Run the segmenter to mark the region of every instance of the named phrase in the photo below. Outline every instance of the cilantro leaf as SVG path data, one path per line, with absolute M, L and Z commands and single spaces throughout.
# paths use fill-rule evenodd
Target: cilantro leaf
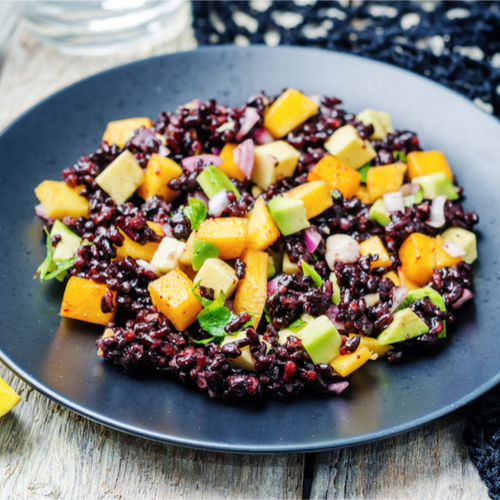
M 46 233 L 46 240 L 47 254 L 44 260 L 37 270 L 34 279 L 40 276 L 40 281 L 49 280 L 55 278 L 62 280 L 66 271 L 72 267 L 75 261 L 76 256 L 56 262 L 53 261 L 54 251 L 50 235 L 46 227 L 44 229 Z
M 368 171 L 373 167 L 370 161 L 369 163 L 360 168 L 358 171 L 360 175 L 360 182 L 362 183 L 366 183 Z
M 207 331 L 210 335 L 218 337 L 220 336 L 225 337 L 227 334 L 223 328 L 230 322 L 234 315 L 225 307 L 214 307 L 213 305 L 208 308 L 200 312 L 197 317 L 200 327 Z
M 305 322 L 305 321 L 300 318 L 298 318 L 298 319 L 291 323 L 288 327 L 289 330 L 293 330 L 297 329 L 306 323 Z
M 208 211 L 208 206 L 202 201 L 197 198 L 193 197 L 188 200 L 188 206 L 183 208 L 183 212 L 185 216 L 191 223 L 192 229 L 196 231 L 200 225 L 205 219 L 207 215 Z
M 405 163 L 408 163 L 408 159 L 406 154 L 402 151 L 397 150 L 392 152 L 395 159 L 399 160 Z

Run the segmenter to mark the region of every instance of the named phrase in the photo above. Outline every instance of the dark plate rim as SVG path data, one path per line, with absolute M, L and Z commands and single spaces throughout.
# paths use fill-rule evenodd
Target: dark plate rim
M 430 423 L 472 402 L 500 383 L 500 373 L 457 401 L 422 417 L 411 420 L 382 431 L 370 432 L 354 436 L 317 443 L 313 445 L 283 445 L 279 446 L 251 445 L 240 446 L 227 443 L 216 443 L 190 438 L 182 438 L 146 430 L 105 417 L 65 398 L 38 381 L 25 370 L 12 361 L 6 353 L 0 350 L 0 361 L 11 371 L 26 383 L 51 400 L 76 413 L 95 422 L 131 435 L 168 444 L 198 449 L 222 452 L 264 454 L 317 452 L 360 445 L 405 433 Z M 232 45 L 204 46 L 193 50 L 160 55 L 130 62 L 97 73 L 69 85 L 48 96 L 18 116 L 0 132 L 0 138 L 32 111 L 59 94 L 119 69 L 130 67 L 152 60 L 167 59 L 180 53 L 187 56 L 192 53 L 220 51 L 311 51 L 334 54 L 347 59 L 356 58 L 379 65 L 389 66 L 393 69 L 410 74 L 414 77 L 454 94 L 469 105 L 474 106 L 473 102 L 458 92 L 421 75 L 386 62 L 347 53 L 317 48 L 285 45 L 274 47 L 259 44 L 246 47 L 239 47 Z M 487 118 L 499 125 L 499 120 L 477 106 L 476 108 Z

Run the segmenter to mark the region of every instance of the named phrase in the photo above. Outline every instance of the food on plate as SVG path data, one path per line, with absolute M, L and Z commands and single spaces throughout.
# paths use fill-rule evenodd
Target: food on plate
M 303 393 L 340 394 L 348 387 L 351 374 L 383 358 L 394 364 L 409 355 L 423 354 L 452 334 L 457 309 L 472 298 L 472 265 L 478 256 L 475 229 L 479 216 L 462 208 L 463 190 L 444 151 L 421 149 L 416 133 L 396 129 L 388 112 L 366 108 L 355 115 L 342 110 L 339 99 L 287 89 L 280 96 L 255 95 L 239 108 L 195 100 L 160 115 L 154 122 L 147 118 L 133 118 L 109 122 L 98 150 L 62 171 L 63 180 L 45 180 L 34 190 L 39 202 L 35 211 L 45 222 L 44 233 L 47 255 L 35 274 L 43 281 L 55 278 L 65 283 L 60 316 L 103 326 L 103 333 L 96 341 L 98 355 L 128 372 L 168 373 L 207 391 L 211 397 L 229 398 L 267 394 L 284 399 Z

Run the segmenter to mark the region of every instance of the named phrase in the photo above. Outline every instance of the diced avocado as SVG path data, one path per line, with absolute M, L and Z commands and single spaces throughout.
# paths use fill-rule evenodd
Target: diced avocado
M 412 303 L 424 297 L 429 297 L 433 304 L 437 307 L 442 311 L 446 311 L 446 306 L 443 297 L 435 290 L 431 287 L 424 287 L 409 291 L 405 300 L 402 306 L 404 308 L 408 307 Z M 443 321 L 444 328 L 443 329 L 438 336 L 438 338 L 446 338 L 446 321 Z
M 164 237 L 161 241 L 151 261 L 151 263 L 159 272 L 164 274 L 178 267 L 178 262 L 179 258 L 186 247 L 186 243 L 180 241 L 174 238 L 168 237 Z
M 336 276 L 335 272 L 331 272 L 329 279 L 332 283 L 333 287 L 332 302 L 335 304 L 339 304 L 341 300 L 341 293 L 340 288 L 338 284 L 337 276 Z
M 368 294 L 363 297 L 367 306 L 370 307 L 371 307 L 375 304 L 380 300 L 380 294 L 378 293 L 370 293 L 372 294 Z
M 463 261 L 468 264 L 472 264 L 477 258 L 477 249 L 476 236 L 473 232 L 460 228 L 449 228 L 441 235 L 444 241 L 452 241 L 459 245 L 466 253 L 466 254 L 461 257 Z
M 268 260 L 267 279 L 269 280 L 273 278 L 275 276 L 276 272 L 276 268 L 274 260 L 272 256 L 270 255 L 268 255 Z
M 219 256 L 220 250 L 218 246 L 210 242 L 202 240 L 195 238 L 194 241 L 191 263 L 193 270 L 196 271 L 200 270 L 206 260 L 211 258 L 215 258 Z
M 424 191 L 424 198 L 431 200 L 440 195 L 446 195 L 449 200 L 455 200 L 459 198 L 456 189 L 453 184 L 448 178 L 444 172 L 438 172 L 422 176 L 416 177 L 411 182 L 421 185 Z
M 224 172 L 209 165 L 198 175 L 196 180 L 209 199 L 214 196 L 224 188 L 228 191 L 232 191 L 238 199 L 240 197 L 240 193 Z
M 365 109 L 356 116 L 356 120 L 361 121 L 365 125 L 373 124 L 374 131 L 370 138 L 374 140 L 381 140 L 386 138 L 388 133 L 393 133 L 394 131 L 392 126 L 391 119 L 390 115 L 387 113 L 370 109 Z
M 339 355 L 339 349 L 341 345 L 341 337 L 333 323 L 329 320 L 327 316 L 319 316 L 305 326 L 297 335 L 301 340 L 304 347 L 314 364 L 328 363 L 337 356 Z
M 201 286 L 213 289 L 214 291 L 214 297 L 216 300 L 221 290 L 222 290 L 228 300 L 236 288 L 238 283 L 238 279 L 233 268 L 219 258 L 208 258 L 203 264 L 197 274 L 193 282 L 197 284 L 201 281 Z
M 61 236 L 61 240 L 57 244 L 54 250 L 52 261 L 56 262 L 71 258 L 76 254 L 83 240 L 73 232 L 64 224 L 60 220 L 55 220 L 50 233 L 50 237 Z
M 283 273 L 291 275 L 300 272 L 300 268 L 299 268 L 298 264 L 291 262 L 287 253 L 284 253 L 283 257 L 282 268 Z
M 315 319 L 315 318 L 311 316 L 306 314 L 302 314 L 300 318 L 292 323 L 285 329 L 278 331 L 278 342 L 281 344 L 285 344 L 289 336 L 292 335 L 299 338 L 299 332 L 309 323 Z
M 311 276 L 312 279 L 314 283 L 317 287 L 321 287 L 323 284 L 323 280 L 314 268 L 306 262 L 302 260 L 301 262 L 301 266 L 303 274 Z
M 379 198 L 370 208 L 369 213 L 369 218 L 375 221 L 379 224 L 384 227 L 388 223 L 391 221 L 390 213 L 386 210 L 383 198 Z
M 386 345 L 404 341 L 424 334 L 429 332 L 429 328 L 409 307 L 395 313 L 391 324 L 384 330 L 380 334 L 377 339 L 381 345 Z
M 283 236 L 287 236 L 296 233 L 301 230 L 310 227 L 310 224 L 307 219 L 306 214 L 306 210 L 303 201 L 296 199 L 279 196 L 273 198 L 269 201 L 267 206 L 271 216 L 278 227 Z
M 422 202 L 424 198 L 424 190 L 422 186 L 420 184 L 419 190 L 414 194 L 403 197 L 403 202 L 405 207 L 409 207 L 415 204 L 418 204 Z

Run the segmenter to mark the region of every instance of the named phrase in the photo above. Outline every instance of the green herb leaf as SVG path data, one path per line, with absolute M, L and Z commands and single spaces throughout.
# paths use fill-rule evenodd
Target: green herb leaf
M 336 189 L 330 191 L 331 194 L 333 199 L 336 200 L 341 198 L 342 196 L 341 192 Z
M 223 337 L 208 337 L 210 338 L 199 340 L 197 340 L 193 338 L 191 338 L 192 341 L 197 344 L 206 345 L 211 342 L 214 342 L 219 344 L 222 341 Z
M 406 154 L 402 151 L 397 150 L 392 152 L 395 159 L 399 160 L 405 163 L 408 163 L 408 159 Z
M 360 182 L 366 184 L 367 176 L 368 172 L 372 167 L 372 165 L 370 161 L 369 163 L 360 168 L 358 171 L 360 175 Z
M 188 200 L 188 205 L 186 208 L 185 206 L 183 211 L 185 216 L 191 223 L 192 229 L 196 231 L 200 225 L 205 219 L 207 215 L 208 211 L 208 206 L 202 201 L 197 198 L 193 197 Z
M 302 271 L 304 275 L 310 275 L 313 280 L 313 281 L 317 287 L 321 287 L 323 284 L 323 280 L 314 268 L 306 262 L 302 260 L 301 265 Z
M 269 309 L 267 303 L 267 301 L 264 307 L 264 314 L 265 318 L 268 323 L 271 323 L 271 318 L 269 313 Z
M 46 241 L 47 253 L 45 258 L 41 265 L 38 268 L 34 278 L 40 277 L 40 281 L 49 280 L 54 278 L 63 279 L 66 271 L 73 266 L 76 256 L 56 262 L 53 261 L 54 249 L 52 244 L 50 235 L 46 228 L 44 228 L 46 235 Z
M 299 328 L 306 323 L 300 318 L 299 318 L 293 322 L 289 325 L 287 329 L 291 330 L 295 330 Z
M 215 304 L 200 312 L 197 317 L 200 327 L 207 331 L 210 335 L 218 337 L 220 336 L 225 337 L 227 334 L 223 328 L 230 322 L 234 315 L 225 307 L 215 307 Z

